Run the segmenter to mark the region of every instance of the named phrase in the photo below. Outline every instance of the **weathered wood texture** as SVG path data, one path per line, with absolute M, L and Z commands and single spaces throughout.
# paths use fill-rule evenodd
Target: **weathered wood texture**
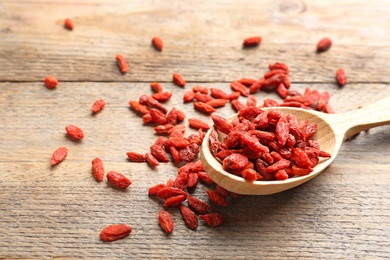
M 303 90 L 308 87 L 331 92 L 330 103 L 337 112 L 346 112 L 388 95 L 389 73 L 389 7 L 385 0 L 370 4 L 363 1 L 191 1 L 78 1 L 68 3 L 53 1 L 3 1 L 0 5 L 0 191 L 0 258 L 174 259 L 303 259 L 381 259 L 390 257 L 390 160 L 390 126 L 385 126 L 370 130 L 344 143 L 334 163 L 319 177 L 301 186 L 279 194 L 264 196 L 249 196 L 231 201 L 226 209 L 213 205 L 211 210 L 224 214 L 226 221 L 222 227 L 210 228 L 201 221 L 197 231 L 187 230 L 178 210 L 171 210 L 175 224 L 174 232 L 166 237 L 158 225 L 157 215 L 163 203 L 147 196 L 148 187 L 176 176 L 177 166 L 167 162 L 154 169 L 143 163 L 129 163 L 126 158 L 126 151 L 146 152 L 156 138 L 152 126 L 143 126 L 141 118 L 130 109 L 127 101 L 151 93 L 149 81 L 160 81 L 165 89 L 175 93 L 166 106 L 181 108 L 189 117 L 195 117 L 211 122 L 207 116 L 193 110 L 192 104 L 183 104 L 182 97 L 184 91 L 198 84 L 230 91 L 229 82 L 244 76 L 256 77 L 266 73 L 268 63 L 284 60 L 291 68 L 292 89 Z M 125 191 L 117 191 L 104 183 L 96 183 L 91 174 L 90 161 L 97 156 L 103 160 L 106 171 L 115 170 L 130 177 L 134 183 Z M 129 237 L 112 243 L 104 243 L 99 240 L 99 233 L 106 225 L 123 222 L 133 226 L 133 231 Z M 70 123 L 79 125 L 87 136 L 79 143 L 66 138 L 64 127 Z M 51 153 L 59 146 L 68 146 L 69 154 L 65 161 L 55 167 L 50 166 Z M 244 51 L 241 47 L 242 38 L 258 34 L 265 38 L 260 47 Z M 335 43 L 328 52 L 319 55 L 314 52 L 317 41 L 324 35 L 332 37 Z M 119 74 L 114 57 L 119 51 L 129 59 L 130 71 L 124 75 Z M 339 88 L 333 79 L 337 67 L 344 67 L 350 80 L 344 88 Z M 191 82 L 183 89 L 171 84 L 171 73 L 179 71 Z M 156 34 L 165 39 L 166 48 L 161 54 L 150 47 L 150 40 Z M 41 81 L 49 74 L 59 77 L 61 84 L 54 90 L 46 89 Z M 108 103 L 102 112 L 94 116 L 90 112 L 91 105 L 97 98 L 104 98 Z M 64 17 L 71 17 L 77 26 L 71 33 L 62 27 Z M 207 202 L 206 186 L 199 184 L 193 194 Z M 217 110 L 220 115 L 227 116 L 235 111 L 228 105 Z M 274 93 L 257 92 L 258 101 L 268 97 L 279 99 Z M 187 128 L 186 135 L 196 131 Z
M 259 76 L 259 70 L 269 64 L 279 60 L 286 62 L 292 69 L 291 80 L 297 82 L 332 82 L 336 68 L 342 67 L 347 71 L 351 82 L 390 82 L 390 77 L 385 68 L 389 54 L 388 43 L 390 39 L 390 7 L 385 0 L 366 5 L 364 1 L 282 1 L 148 1 L 77 1 L 66 3 L 59 1 L 40 1 L 22 2 L 10 0 L 2 2 L 0 12 L 0 63 L 2 67 L 0 81 L 37 81 L 49 73 L 65 81 L 170 81 L 172 72 L 181 72 L 188 80 L 197 82 L 222 81 L 231 81 L 242 75 L 254 77 Z M 315 45 L 323 36 L 330 36 L 334 41 L 331 52 L 319 55 L 315 53 Z M 241 44 L 244 37 L 261 34 L 263 41 L 260 48 L 243 50 Z M 117 71 L 115 53 L 122 53 L 129 61 L 130 71 L 124 77 Z M 159 53 L 152 48 L 150 42 L 156 34 L 165 40 L 165 52 Z M 71 33 L 62 27 L 64 17 L 73 18 L 76 27 Z

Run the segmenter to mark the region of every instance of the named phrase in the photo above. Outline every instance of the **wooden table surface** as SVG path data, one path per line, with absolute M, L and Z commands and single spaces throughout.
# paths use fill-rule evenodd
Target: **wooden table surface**
M 290 68 L 291 89 L 302 91 L 307 87 L 331 93 L 330 103 L 337 114 L 352 110 L 389 95 L 390 73 L 390 6 L 387 1 L 307 1 L 291 0 L 167 1 L 137 0 L 25 1 L 3 0 L 0 4 L 0 227 L 0 258 L 174 259 L 296 259 L 381 259 L 390 257 L 390 126 L 377 127 L 344 143 L 335 161 L 323 174 L 302 186 L 277 194 L 265 196 L 248 196 L 230 200 L 227 207 L 212 206 L 212 211 L 224 214 L 225 224 L 212 229 L 200 221 L 198 231 L 187 229 L 178 210 L 171 209 L 175 226 L 172 235 L 165 235 L 159 226 L 157 216 L 163 203 L 147 195 L 150 186 L 176 177 L 178 167 L 172 163 L 163 163 L 155 169 L 144 163 L 132 163 L 127 160 L 126 151 L 145 153 L 156 138 L 152 125 L 143 125 L 140 117 L 129 108 L 128 100 L 137 100 L 141 94 L 152 94 L 150 82 L 157 81 L 174 94 L 165 106 L 183 109 L 188 118 L 195 117 L 211 123 L 209 117 L 194 110 L 192 104 L 182 104 L 183 93 L 195 85 L 221 88 L 230 93 L 229 83 L 242 77 L 259 78 L 268 70 L 267 65 L 278 61 L 286 63 Z M 107 171 L 117 171 L 129 176 L 134 183 L 125 191 L 113 189 L 106 182 L 96 183 L 91 173 L 91 159 L 101 157 Z M 132 233 L 126 238 L 110 243 L 101 242 L 98 235 L 104 227 L 116 223 L 127 223 L 133 227 Z M 64 126 L 75 123 L 84 130 L 86 136 L 81 142 L 74 142 L 66 136 Z M 67 146 L 70 154 L 61 164 L 51 168 L 50 159 L 53 151 L 60 146 Z M 256 48 L 242 49 L 242 39 L 254 35 L 263 36 L 263 42 Z M 326 36 L 332 38 L 333 44 L 329 51 L 319 54 L 315 52 L 317 41 Z M 115 59 L 117 52 L 125 56 L 129 64 L 129 71 L 123 75 L 119 72 Z M 335 70 L 343 67 L 348 77 L 348 84 L 341 89 L 335 82 Z M 90 110 L 92 102 L 102 97 L 108 103 L 102 112 L 92 117 Z M 57 77 L 60 83 L 55 90 L 46 89 L 42 81 L 47 74 Z M 172 73 L 181 73 L 188 83 L 184 89 L 172 84 Z M 152 36 L 160 36 L 166 45 L 162 52 L 156 51 L 150 44 Z M 208 201 L 206 190 L 212 187 L 199 184 L 193 194 L 202 200 Z M 258 102 L 269 97 L 281 101 L 275 93 L 256 92 Z M 229 104 L 217 110 L 218 114 L 227 116 L 235 112 Z M 68 17 L 74 21 L 74 31 L 63 28 L 63 20 Z M 185 135 L 196 132 L 192 129 L 187 129 Z

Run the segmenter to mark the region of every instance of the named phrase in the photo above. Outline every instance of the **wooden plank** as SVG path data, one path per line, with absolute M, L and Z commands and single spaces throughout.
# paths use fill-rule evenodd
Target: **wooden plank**
M 344 68 L 351 82 L 390 82 L 390 77 L 383 66 L 389 58 L 387 47 L 390 35 L 389 6 L 386 1 L 377 1 L 369 6 L 353 1 L 312 1 L 305 3 L 298 1 L 248 1 L 194 1 L 190 5 L 179 2 L 129 1 L 79 1 L 72 3 L 37 1 L 3 1 L 0 11 L 0 65 L 0 81 L 41 81 L 47 75 L 54 75 L 62 81 L 171 81 L 172 72 L 180 72 L 190 82 L 228 82 L 243 76 L 254 77 L 262 75 L 266 66 L 277 61 L 283 61 L 291 67 L 293 82 L 334 82 L 335 71 L 340 67 Z M 328 53 L 316 54 L 315 47 L 318 40 L 329 35 L 335 42 Z M 252 49 L 242 49 L 241 45 L 244 38 L 253 35 L 260 35 L 264 38 L 260 47 Z M 121 53 L 128 59 L 130 69 L 126 75 L 120 75 L 115 60 L 115 53 Z M 165 40 L 165 49 L 161 54 L 152 48 L 150 41 L 156 34 Z M 76 27 L 72 33 L 63 28 L 63 20 L 67 17 L 73 18 Z
M 196 233 L 186 228 L 177 210 L 171 210 L 175 224 L 175 229 L 171 236 L 165 236 L 158 225 L 157 214 L 162 208 L 162 202 L 148 196 L 147 191 L 150 186 L 176 177 L 177 167 L 170 163 L 162 164 L 154 170 L 143 163 L 129 163 L 125 153 L 130 150 L 144 152 L 156 138 L 150 126 L 142 126 L 140 117 L 128 108 L 127 102 L 151 91 L 148 83 L 86 83 L 62 83 L 54 90 L 48 90 L 40 83 L 0 83 L 0 123 L 2 135 L 0 157 L 0 170 L 2 177 L 0 184 L 0 229 L 3 234 L 0 239 L 0 257 L 11 258 L 129 258 L 146 258 L 150 259 L 173 258 L 255 258 L 260 255 L 265 258 L 343 258 L 347 256 L 362 258 L 383 258 L 389 255 L 389 192 L 389 126 L 373 129 L 344 144 L 333 165 L 318 177 L 304 185 L 282 193 L 268 196 L 250 196 L 230 201 L 229 206 L 224 208 L 213 205 L 212 211 L 222 213 L 226 219 L 225 224 L 218 228 L 207 227 L 202 221 Z M 366 84 L 351 84 L 342 89 L 326 84 L 315 84 L 313 88 L 332 93 L 331 103 L 337 111 L 344 112 L 374 101 L 387 93 L 387 84 L 372 84 L 365 96 L 359 94 L 367 88 Z M 97 183 L 91 175 L 90 162 L 96 156 L 103 158 L 106 171 L 113 170 L 123 173 L 132 179 L 133 183 L 126 191 L 118 191 L 104 183 Z M 129 223 L 134 229 L 130 236 L 114 243 L 100 243 L 98 235 L 102 228 L 111 223 Z M 167 82 L 163 88 L 174 93 L 167 106 L 183 109 L 188 117 L 210 118 L 195 111 L 191 104 L 182 104 L 182 93 L 197 83 L 189 84 L 184 90 Z M 65 137 L 64 126 L 68 123 L 78 124 L 85 130 L 86 138 L 77 144 Z M 64 145 L 69 147 L 69 155 L 65 161 L 53 168 L 49 164 L 51 154 L 56 147 Z M 91 105 L 96 98 L 106 98 L 107 105 L 102 112 L 94 116 L 89 113 Z M 207 202 L 206 190 L 211 186 L 198 185 L 193 194 Z M 230 91 L 229 83 L 208 83 L 207 87 L 217 87 Z M 230 105 L 218 110 L 219 114 L 226 116 L 234 112 Z M 267 97 L 278 98 L 275 94 L 257 92 L 259 101 Z M 303 91 L 307 84 L 293 84 L 292 88 Z

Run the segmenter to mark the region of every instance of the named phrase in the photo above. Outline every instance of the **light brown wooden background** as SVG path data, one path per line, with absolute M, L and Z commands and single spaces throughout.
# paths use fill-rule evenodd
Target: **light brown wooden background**
M 128 101 L 150 92 L 150 81 L 157 81 L 174 94 L 166 106 L 183 108 L 188 117 L 197 117 L 210 122 L 209 118 L 194 111 L 191 104 L 182 105 L 182 95 L 186 89 L 199 84 L 229 90 L 229 82 L 244 77 L 258 77 L 266 73 L 268 64 L 281 61 L 290 66 L 292 89 L 303 90 L 308 87 L 331 92 L 330 103 L 338 113 L 345 112 L 389 95 L 390 72 L 390 6 L 387 1 L 301 1 L 297 0 L 261 1 L 151 1 L 102 1 L 24 1 L 2 0 L 0 7 L 0 258 L 26 258 L 199 259 L 281 259 L 285 258 L 378 259 L 390 257 L 390 128 L 386 126 L 371 130 L 344 144 L 336 160 L 322 175 L 300 187 L 278 194 L 266 196 L 250 196 L 232 201 L 227 208 L 213 207 L 213 211 L 223 213 L 227 221 L 219 228 L 206 227 L 202 221 L 196 232 L 186 228 L 178 211 L 172 210 L 176 230 L 169 236 L 165 236 L 158 225 L 157 216 L 161 203 L 147 196 L 149 186 L 176 177 L 177 167 L 168 162 L 153 170 L 145 164 L 129 163 L 126 158 L 126 151 L 146 152 L 156 137 L 151 126 L 143 126 L 141 120 L 128 106 Z M 134 181 L 126 191 L 118 191 L 103 183 L 96 183 L 91 175 L 90 161 L 97 156 L 103 159 L 106 169 L 122 172 Z M 107 225 L 122 222 L 132 225 L 133 231 L 129 237 L 112 243 L 102 243 L 99 239 L 99 231 Z M 87 137 L 78 144 L 66 138 L 64 128 L 69 123 L 80 125 Z M 68 158 L 55 168 L 50 167 L 50 155 L 59 146 L 69 147 Z M 327 53 L 315 54 L 315 45 L 324 35 L 333 38 L 333 45 Z M 258 48 L 242 49 L 241 44 L 244 37 L 261 34 L 263 41 Z M 129 72 L 123 76 L 119 73 L 115 60 L 115 53 L 123 54 L 129 62 Z M 339 66 L 345 69 L 349 82 L 342 90 L 335 83 L 334 75 Z M 108 102 L 103 111 L 94 117 L 90 112 L 92 102 L 102 97 Z M 189 83 L 184 90 L 171 84 L 171 74 L 178 71 Z M 61 81 L 56 90 L 49 90 L 44 87 L 43 78 L 47 75 L 55 76 Z M 165 41 L 164 51 L 160 53 L 151 48 L 150 39 L 157 35 Z M 67 16 L 75 22 L 74 32 L 63 29 L 63 21 Z M 199 185 L 194 194 L 206 201 L 205 186 Z M 234 112 L 230 106 L 218 110 L 219 114 L 226 116 Z M 259 92 L 258 99 L 278 96 Z

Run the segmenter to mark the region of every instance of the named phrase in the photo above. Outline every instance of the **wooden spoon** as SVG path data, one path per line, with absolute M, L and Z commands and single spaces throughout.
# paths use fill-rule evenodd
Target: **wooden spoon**
M 258 181 L 250 182 L 240 177 L 223 170 L 222 164 L 212 155 L 210 151 L 209 140 L 212 129 L 208 131 L 204 139 L 201 150 L 201 159 L 205 170 L 213 181 L 228 190 L 239 194 L 248 195 L 264 195 L 278 193 L 292 188 L 304 183 L 317 176 L 327 168 L 333 161 L 336 157 L 342 143 L 348 138 L 362 131 L 378 126 L 390 124 L 390 98 L 386 98 L 373 104 L 348 112 L 340 114 L 327 114 L 320 112 L 296 108 L 284 107 L 277 107 L 285 114 L 294 114 L 300 120 L 309 120 L 310 123 L 315 123 L 319 126 L 317 132 L 314 136 L 319 142 L 321 149 L 331 154 L 331 158 L 321 160 L 311 173 L 305 176 L 295 177 L 280 181 Z M 231 121 L 237 114 L 227 118 Z

